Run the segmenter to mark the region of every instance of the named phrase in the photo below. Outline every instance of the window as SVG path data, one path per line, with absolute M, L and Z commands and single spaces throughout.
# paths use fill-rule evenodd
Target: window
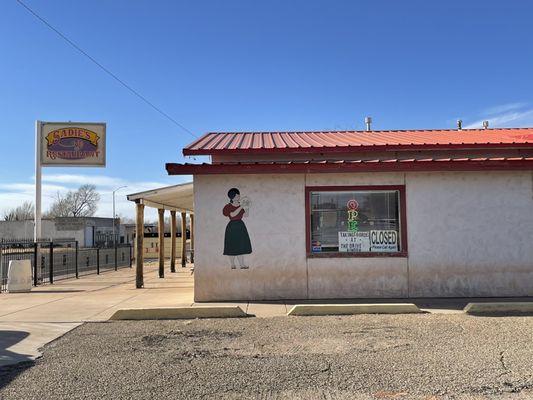
M 405 256 L 407 248 L 405 241 L 405 221 L 403 209 L 404 201 L 404 186 L 370 186 L 366 187 L 306 187 L 308 217 L 307 226 L 308 237 L 307 244 L 307 251 L 310 256 L 325 256 L 329 255 L 348 256 Z

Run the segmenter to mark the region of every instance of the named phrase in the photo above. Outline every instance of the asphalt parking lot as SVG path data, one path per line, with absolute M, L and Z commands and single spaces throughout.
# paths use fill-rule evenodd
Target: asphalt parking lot
M 415 315 L 366 315 L 335 317 L 294 317 L 91 323 L 81 326 L 45 347 L 43 357 L 32 364 L 28 363 L 0 370 L 0 399 L 142 399 L 146 398 L 175 399 L 418 399 L 430 400 L 451 399 L 533 399 L 533 316 L 495 317 L 477 317 L 460 314 L 421 314 Z

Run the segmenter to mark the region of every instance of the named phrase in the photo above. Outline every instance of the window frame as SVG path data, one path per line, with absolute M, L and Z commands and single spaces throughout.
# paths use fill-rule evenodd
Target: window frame
M 406 219 L 406 204 L 405 185 L 359 185 L 355 186 L 305 186 L 305 206 L 306 248 L 306 254 L 307 258 L 349 258 L 402 257 L 406 258 L 408 254 L 407 226 Z M 400 245 L 401 251 L 397 252 L 362 252 L 358 253 L 338 252 L 325 252 L 315 253 L 311 252 L 311 217 L 312 217 L 310 201 L 311 201 L 311 192 L 336 192 L 339 191 L 399 191 L 399 221 Z

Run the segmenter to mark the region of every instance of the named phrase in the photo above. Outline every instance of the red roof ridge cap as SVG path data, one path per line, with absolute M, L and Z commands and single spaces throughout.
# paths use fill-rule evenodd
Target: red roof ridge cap
M 281 133 L 290 134 L 313 133 L 362 133 L 371 134 L 375 133 L 408 132 L 453 132 L 478 131 L 485 132 L 507 130 L 533 130 L 533 127 L 492 127 L 485 129 L 481 127 L 479 128 L 463 128 L 459 130 L 456 128 L 436 128 L 428 129 L 424 128 L 416 129 L 388 129 L 365 131 L 367 130 L 303 130 L 281 131 L 210 131 L 204 134 L 204 135 L 235 134 L 272 134 Z

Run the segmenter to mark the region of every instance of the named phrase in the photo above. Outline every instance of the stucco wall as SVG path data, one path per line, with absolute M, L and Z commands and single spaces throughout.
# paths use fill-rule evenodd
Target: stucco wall
M 214 176 L 194 176 L 195 208 L 195 297 L 196 301 L 227 300 L 307 298 L 307 275 L 305 245 L 305 211 L 302 203 L 304 190 L 304 175 L 220 175 Z M 222 214 L 222 209 L 228 202 L 227 191 L 233 187 L 239 188 L 242 196 L 248 196 L 252 201 L 249 216 L 244 219 L 251 240 L 252 254 L 245 256 L 246 263 L 251 267 L 247 270 L 230 269 L 229 257 L 223 255 L 225 228 L 229 219 Z
M 419 297 L 432 296 L 533 296 L 533 174 L 529 172 L 472 172 L 468 173 L 414 173 L 406 175 L 407 219 L 409 250 L 410 295 Z
M 517 296 L 533 295 L 533 177 L 531 172 L 410 173 L 243 175 L 206 175 L 194 177 L 195 205 L 195 296 L 196 301 L 377 297 Z M 409 251 L 409 258 L 306 258 L 304 186 L 335 185 L 394 185 L 406 184 L 407 223 Z M 240 188 L 241 195 L 252 198 L 251 214 L 244 220 L 251 238 L 253 253 L 245 257 L 250 270 L 231 270 L 228 257 L 223 255 L 224 232 L 228 219 L 222 215 L 222 209 L 228 201 L 227 192 L 232 187 Z

